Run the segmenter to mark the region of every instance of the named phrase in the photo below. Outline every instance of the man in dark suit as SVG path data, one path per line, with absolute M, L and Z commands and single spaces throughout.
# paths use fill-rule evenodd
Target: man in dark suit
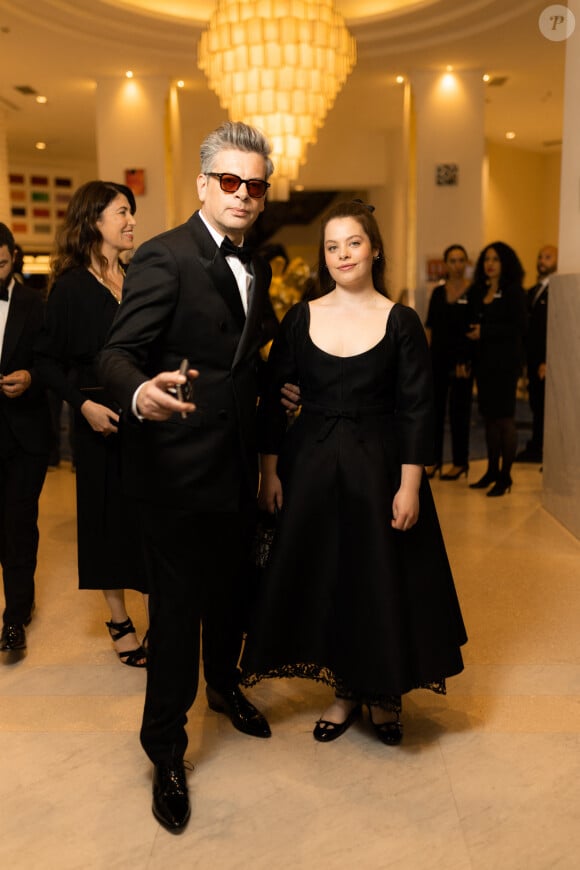
M 557 270 L 558 248 L 552 245 L 546 245 L 539 250 L 537 262 L 537 282 L 527 293 L 529 318 L 526 345 L 527 369 L 529 402 L 532 413 L 532 435 L 526 446 L 516 457 L 516 462 L 526 462 L 541 463 L 543 456 L 544 415 L 545 395 L 547 324 L 549 277 Z
M 5 599 L 0 647 L 0 652 L 21 655 L 26 646 L 25 628 L 30 622 L 34 606 L 34 583 L 39 535 L 37 524 L 39 499 L 47 468 L 49 436 L 49 415 L 44 388 L 37 377 L 32 364 L 34 343 L 42 326 L 43 302 L 39 292 L 16 281 L 13 272 L 15 249 L 14 239 L 7 225 L 0 223 L 0 546 L 0 560 L 2 564 Z
M 202 207 L 184 224 L 141 245 L 129 268 L 120 309 L 101 357 L 101 372 L 105 384 L 124 410 L 133 412 L 125 429 L 127 486 L 137 501 L 150 575 L 150 639 L 147 687 L 140 741 L 154 765 L 153 814 L 169 830 L 178 834 L 185 827 L 190 813 L 184 767 L 187 713 L 197 694 L 200 622 L 203 628 L 203 662 L 209 708 L 226 714 L 237 729 L 258 738 L 271 736 L 267 721 L 240 691 L 237 664 L 242 644 L 243 569 L 249 546 L 257 485 L 257 457 L 254 432 L 259 348 L 273 335 L 275 320 L 268 294 L 270 266 L 241 247 L 244 235 L 264 208 L 267 180 L 273 170 L 269 145 L 260 132 L 242 123 L 226 123 L 207 137 L 201 148 L 201 171 L 196 182 Z M 175 394 L 179 385 L 193 383 L 193 401 L 181 401 Z M 189 360 L 189 379 L 177 372 L 183 359 Z

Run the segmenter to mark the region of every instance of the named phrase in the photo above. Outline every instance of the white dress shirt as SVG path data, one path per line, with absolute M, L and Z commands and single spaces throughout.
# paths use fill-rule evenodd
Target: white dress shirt
M 15 282 L 14 276 L 12 278 L 8 287 L 8 301 L 4 300 L 0 300 L 0 353 L 3 346 L 4 336 L 7 320 L 9 307 Z
M 233 273 L 237 283 L 244 311 L 247 316 L 250 287 L 253 277 L 246 269 L 240 259 L 234 256 L 226 256 L 225 258 Z M 200 210 L 199 216 L 219 248 L 225 238 L 209 224 Z

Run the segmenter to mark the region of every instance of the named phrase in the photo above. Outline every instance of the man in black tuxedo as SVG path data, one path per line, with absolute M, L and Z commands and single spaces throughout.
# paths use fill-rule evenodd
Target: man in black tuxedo
M 547 327 L 549 277 L 557 270 L 558 248 L 552 245 L 546 245 L 539 250 L 537 262 L 537 282 L 527 293 L 529 320 L 526 341 L 527 370 L 529 402 L 532 413 L 532 435 L 526 446 L 516 457 L 516 462 L 542 462 L 543 454 L 544 415 L 545 395 Z
M 203 662 L 209 708 L 226 714 L 238 730 L 257 737 L 270 737 L 268 722 L 240 691 L 237 665 L 242 643 L 243 586 L 241 580 L 249 546 L 257 486 L 255 419 L 259 347 L 272 337 L 276 322 L 268 294 L 270 266 L 241 247 L 244 235 L 264 209 L 267 180 L 273 170 L 268 142 L 257 130 L 240 123 L 226 123 L 208 136 L 201 146 L 201 171 L 196 182 L 202 207 L 184 224 L 142 245 L 133 259 L 125 283 L 123 301 L 101 357 L 102 381 L 124 410 L 132 413 L 125 428 L 126 481 L 139 509 L 150 576 L 150 616 L 148 677 L 141 736 L 142 745 L 154 765 L 153 813 L 168 830 L 178 833 L 185 827 L 190 813 L 183 759 L 187 744 L 185 724 L 198 687 L 200 623 L 203 629 Z M 175 393 L 182 384 L 193 385 L 193 401 L 181 401 Z M 177 371 L 185 358 L 190 366 L 187 379 Z
M 34 606 L 34 582 L 39 536 L 37 524 L 39 498 L 47 469 L 49 438 L 49 416 L 44 388 L 33 369 L 33 347 L 43 322 L 43 302 L 39 292 L 15 280 L 13 272 L 15 252 L 14 238 L 6 225 L 0 222 L 0 550 L 0 560 L 2 565 L 5 599 L 0 647 L 0 652 L 21 654 L 26 647 L 25 627 L 30 623 Z

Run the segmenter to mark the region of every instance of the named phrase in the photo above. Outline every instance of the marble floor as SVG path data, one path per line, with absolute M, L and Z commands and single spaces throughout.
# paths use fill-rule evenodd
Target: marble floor
M 193 815 L 185 834 L 175 838 L 157 825 L 150 811 L 150 769 L 137 741 L 145 673 L 118 664 L 104 629 L 105 607 L 98 594 L 76 591 L 74 501 L 74 476 L 66 463 L 48 475 L 41 503 L 41 537 L 36 616 L 28 632 L 28 655 L 16 664 L 0 659 L 0 865 L 15 870 L 117 870 L 190 870 L 272 870 L 340 870 L 355 867 L 396 870 L 571 870 L 580 864 L 580 543 L 541 508 L 539 466 L 516 466 L 512 493 L 496 500 L 468 489 L 465 479 L 452 483 L 434 480 L 433 487 L 469 634 L 464 674 L 450 681 L 446 698 L 423 691 L 413 693 L 404 704 L 405 741 L 400 748 L 386 748 L 373 737 L 367 722 L 357 723 L 338 742 L 325 746 L 312 740 L 311 726 L 326 704 L 326 690 L 303 682 L 271 682 L 255 688 L 250 696 L 269 714 L 273 738 L 262 742 L 236 732 L 225 718 L 208 710 L 201 694 L 191 713 L 188 759 L 196 768 L 189 776 Z M 142 631 L 146 618 L 139 596 L 131 594 L 131 614 Z M 484 462 L 475 462 L 469 478 L 474 481 L 484 470 Z

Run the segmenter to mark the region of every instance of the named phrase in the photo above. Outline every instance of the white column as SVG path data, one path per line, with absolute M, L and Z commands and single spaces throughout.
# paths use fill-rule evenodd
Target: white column
M 551 280 L 549 294 L 547 372 L 544 445 L 543 502 L 545 507 L 576 536 L 580 538 L 580 266 L 580 114 L 578 108 L 580 104 L 580 0 L 569 0 L 568 7 L 576 17 L 576 29 L 567 40 L 566 51 L 559 246 L 559 274 Z
M 437 73 L 421 71 L 412 74 L 411 79 L 415 121 L 414 152 L 416 171 L 415 205 L 416 209 L 416 308 L 422 317 L 425 313 L 429 286 L 427 282 L 427 260 L 441 258 L 444 250 L 449 244 L 462 244 L 472 258 L 477 256 L 482 246 L 483 226 L 483 172 L 485 151 L 484 134 L 484 85 L 481 71 L 460 72 L 450 71 Z M 457 166 L 457 184 L 437 184 L 437 166 Z
M 0 185 L 0 221 L 11 227 L 11 211 L 10 207 L 8 177 L 9 173 L 8 163 L 6 123 L 6 115 L 4 110 L 0 109 L 0 177 L 3 181 Z
M 173 206 L 169 182 L 169 165 L 170 155 L 167 116 L 169 80 L 163 77 L 137 78 L 129 79 L 100 79 L 97 84 L 97 154 L 99 178 L 124 183 L 126 170 L 144 170 L 144 193 L 136 195 L 137 209 L 137 244 L 168 228 L 173 216 Z

